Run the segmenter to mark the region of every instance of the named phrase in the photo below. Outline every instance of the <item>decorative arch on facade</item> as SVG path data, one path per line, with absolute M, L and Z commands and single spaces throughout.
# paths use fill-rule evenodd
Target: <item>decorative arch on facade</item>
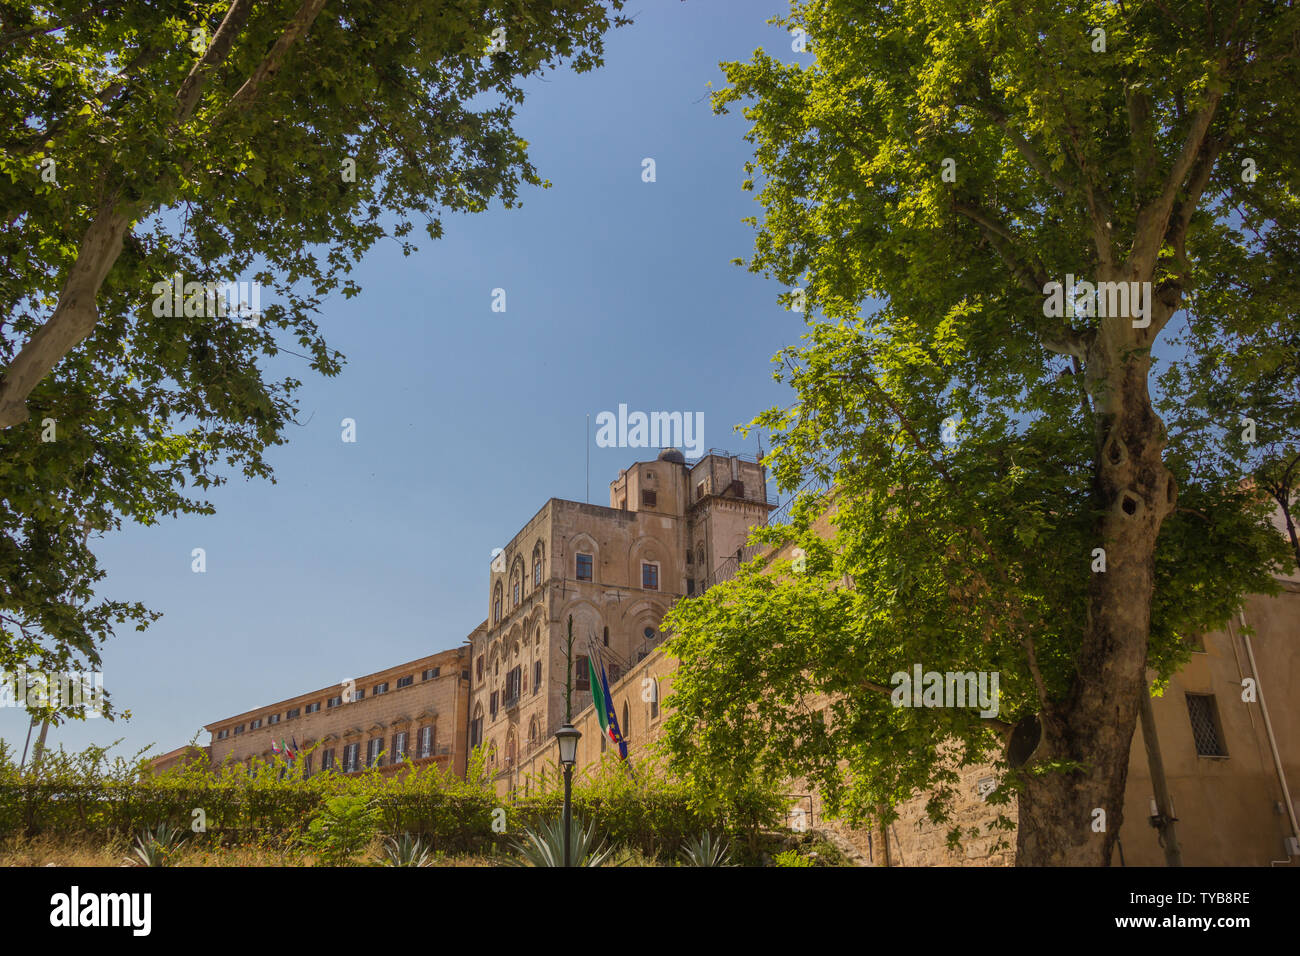
M 522 557 L 516 556 L 511 567 L 510 578 L 510 606 L 512 610 L 519 606 L 525 593 L 524 589 L 525 571 Z
M 530 587 L 538 587 L 545 579 L 545 550 L 542 541 L 538 540 L 533 548 L 530 566 Z
M 502 582 L 498 579 L 494 586 L 491 613 L 491 619 L 492 625 L 500 624 L 503 614 L 503 601 L 502 603 L 503 589 Z
M 642 561 L 659 564 L 659 578 L 658 585 L 660 591 L 673 591 L 678 578 L 678 569 L 671 551 L 660 539 L 649 536 L 642 536 L 630 545 L 628 551 L 628 579 L 634 588 L 640 588 L 642 584 Z
M 530 750 L 536 747 L 539 742 L 539 726 L 537 716 L 535 715 L 530 718 L 528 733 L 528 743 Z
M 517 740 L 516 729 L 512 726 L 507 730 L 505 749 L 505 765 L 509 767 L 513 766 L 517 760 Z
M 577 578 L 577 555 L 581 553 L 590 554 L 592 558 L 592 582 L 599 582 L 600 578 L 599 570 L 601 562 L 601 556 L 599 547 L 595 539 L 585 532 L 578 532 L 566 544 L 566 560 L 568 565 L 565 569 L 563 577 L 573 579 Z

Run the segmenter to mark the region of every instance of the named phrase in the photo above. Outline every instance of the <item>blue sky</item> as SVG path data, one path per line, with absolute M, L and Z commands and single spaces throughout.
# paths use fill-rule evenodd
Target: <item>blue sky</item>
M 521 208 L 447 219 L 446 238 L 405 259 L 394 242 L 376 246 L 354 273 L 364 292 L 352 300 L 328 299 L 319 318 L 329 342 L 349 359 L 342 375 L 327 381 L 299 367 L 303 428 L 290 427 L 289 444 L 270 453 L 278 483 L 237 479 L 211 495 L 217 515 L 171 520 L 151 528 L 130 527 L 97 543 L 107 574 L 102 596 L 141 601 L 164 616 L 145 632 L 122 630 L 104 651 L 104 684 L 130 720 L 74 722 L 51 730 L 50 744 L 75 749 L 125 738 L 114 753 L 180 747 L 206 722 L 457 645 L 487 615 L 488 560 L 551 496 L 583 500 L 585 456 L 590 444 L 591 502 L 608 504 L 608 482 L 631 461 L 655 457 L 656 450 L 595 447 L 595 416 L 624 402 L 631 409 L 703 412 L 705 446 L 753 453 L 757 445 L 731 429 L 791 395 L 771 379 L 771 355 L 800 336 L 803 323 L 776 302 L 782 288 L 729 263 L 752 250 L 753 232 L 740 219 L 759 210 L 740 185 L 749 151 L 741 115 L 712 116 L 706 84 L 722 85 L 718 61 L 748 58 L 757 47 L 792 61 L 789 38 L 765 20 L 787 9 L 782 0 L 646 0 L 627 6 L 637 22 L 610 35 L 604 69 L 584 75 L 561 72 L 534 83 L 515 123 L 550 190 L 526 190 Z M 0 736 L 21 750 L 28 723 L 25 711 L 0 710 Z M 205 548 L 207 573 L 191 572 L 191 551 Z M 506 313 L 491 311 L 493 288 L 506 289 Z M 356 443 L 341 441 L 343 418 L 356 420 Z M 656 182 L 642 182 L 642 159 L 655 159 Z

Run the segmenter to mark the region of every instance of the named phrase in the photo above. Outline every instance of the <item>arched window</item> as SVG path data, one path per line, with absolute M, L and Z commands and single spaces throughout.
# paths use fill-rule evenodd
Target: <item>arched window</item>
M 700 568 L 702 572 L 707 572 L 708 568 L 705 565 L 705 553 L 703 544 L 697 545 L 696 556 L 696 563 Z
M 535 716 L 530 719 L 528 735 L 528 742 L 530 749 L 536 746 L 538 741 L 538 722 Z
M 651 691 L 650 706 L 650 716 L 651 720 L 657 719 L 659 715 L 659 684 L 657 679 L 652 679 L 650 690 Z
M 502 586 L 500 580 L 495 584 L 493 600 L 493 624 L 500 623 L 502 607 Z
M 512 608 L 517 608 L 521 599 L 521 584 L 519 578 L 517 577 L 512 580 Z
M 630 715 L 628 702 L 624 701 L 622 712 L 622 724 L 621 728 L 623 739 L 626 741 L 630 740 Z
M 604 646 L 609 647 L 609 629 L 606 625 L 603 630 L 603 642 Z
M 533 558 L 533 586 L 540 586 L 542 579 L 543 568 L 541 543 L 540 542 L 534 547 Z

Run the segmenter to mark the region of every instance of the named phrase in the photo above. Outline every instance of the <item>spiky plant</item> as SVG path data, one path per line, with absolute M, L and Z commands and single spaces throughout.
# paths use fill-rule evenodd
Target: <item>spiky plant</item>
M 707 829 L 700 837 L 686 841 L 681 851 L 681 855 L 687 866 L 718 867 L 731 866 L 729 847 L 725 840 L 715 838 Z
M 399 837 L 390 837 L 386 839 L 378 862 L 383 866 L 424 867 L 432 865 L 432 852 L 422 839 L 405 832 Z
M 520 859 L 511 859 L 508 865 L 544 867 L 564 867 L 564 830 L 562 817 L 552 821 L 542 823 L 538 828 L 525 828 L 523 839 L 512 842 L 511 848 L 519 855 Z M 603 865 L 613 851 L 613 847 L 606 846 L 604 839 L 597 841 L 594 822 L 585 827 L 580 819 L 575 817 L 572 822 L 570 838 L 570 857 L 572 866 L 594 867 Z
M 137 836 L 133 850 L 133 859 L 129 857 L 128 861 L 140 866 L 157 867 L 172 865 L 172 860 L 188 839 L 180 828 L 173 827 L 166 823 L 161 823 L 152 831 L 144 830 Z

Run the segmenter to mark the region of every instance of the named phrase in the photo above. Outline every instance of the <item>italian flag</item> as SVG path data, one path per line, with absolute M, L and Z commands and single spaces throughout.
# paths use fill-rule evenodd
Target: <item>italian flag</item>
M 593 655 L 588 658 L 590 682 L 597 719 L 603 735 L 612 743 L 617 744 L 617 739 L 610 725 L 610 704 L 604 690 L 604 686 L 596 666 L 596 659 Z

